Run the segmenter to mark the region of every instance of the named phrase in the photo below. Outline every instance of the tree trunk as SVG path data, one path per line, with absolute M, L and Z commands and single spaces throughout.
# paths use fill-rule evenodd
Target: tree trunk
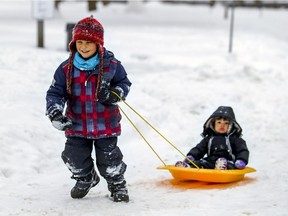
M 96 11 L 97 9 L 97 0 L 88 0 L 88 11 Z

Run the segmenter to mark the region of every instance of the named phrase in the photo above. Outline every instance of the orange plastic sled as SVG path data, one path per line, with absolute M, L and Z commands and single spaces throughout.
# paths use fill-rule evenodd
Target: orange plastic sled
M 163 166 L 157 167 L 157 169 L 164 170 L 169 170 L 169 171 L 175 179 L 179 180 L 186 181 L 190 180 L 207 182 L 220 183 L 226 183 L 238 181 L 243 179 L 245 174 L 247 173 L 256 172 L 255 168 L 247 167 L 244 169 L 240 170 L 236 169 L 237 170 L 220 170 L 208 169 L 188 168 L 176 167 L 173 165 L 165 165 L 167 166 Z

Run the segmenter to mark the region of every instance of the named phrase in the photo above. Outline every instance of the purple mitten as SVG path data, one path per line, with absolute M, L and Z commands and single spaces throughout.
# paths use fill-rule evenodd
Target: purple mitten
M 192 155 L 187 155 L 187 158 L 185 158 L 183 162 L 187 163 L 187 164 L 190 164 L 190 161 L 188 160 L 189 159 L 194 162 L 195 161 L 195 158 Z M 189 158 L 187 159 L 187 158 Z
M 244 169 L 246 167 L 246 163 L 242 160 L 236 160 L 235 163 L 235 167 L 238 169 Z

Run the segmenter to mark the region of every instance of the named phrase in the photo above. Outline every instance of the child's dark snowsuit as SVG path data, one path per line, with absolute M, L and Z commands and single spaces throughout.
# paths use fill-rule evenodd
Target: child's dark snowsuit
M 214 169 L 215 167 L 215 163 L 218 158 L 224 158 L 228 160 L 227 169 L 236 169 L 234 164 L 236 160 L 241 160 L 247 164 L 249 157 L 249 152 L 245 140 L 241 139 L 242 133 L 242 129 L 237 122 L 232 108 L 230 107 L 221 106 L 211 115 L 205 123 L 203 127 L 203 131 L 202 135 L 204 137 L 199 144 L 198 144 L 188 152 L 187 156 L 191 155 L 195 159 L 194 163 L 201 168 Z M 229 119 L 232 122 L 231 127 L 227 134 L 219 134 L 214 131 L 214 127 L 213 122 L 217 117 L 221 117 Z M 195 166 L 194 165 L 190 163 L 191 166 Z

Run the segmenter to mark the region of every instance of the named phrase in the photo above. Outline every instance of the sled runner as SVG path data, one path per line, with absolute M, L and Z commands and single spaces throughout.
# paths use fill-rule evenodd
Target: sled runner
M 216 183 L 228 183 L 238 181 L 243 179 L 246 173 L 256 172 L 255 168 L 247 167 L 245 169 L 239 170 L 238 169 L 232 170 L 222 170 L 208 169 L 188 168 L 176 167 L 173 165 L 165 165 L 167 166 L 163 166 L 157 167 L 157 169 L 164 170 L 168 170 L 175 179 L 180 180 L 186 181 L 190 180 L 207 182 Z

